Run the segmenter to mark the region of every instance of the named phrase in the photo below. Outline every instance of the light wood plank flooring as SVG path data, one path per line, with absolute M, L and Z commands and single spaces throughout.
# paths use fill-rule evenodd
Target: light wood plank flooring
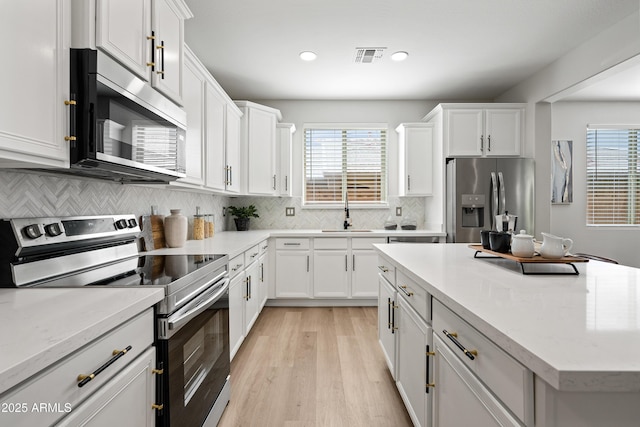
M 389 372 L 377 339 L 377 307 L 323 307 L 303 308 L 265 307 L 253 328 L 233 360 L 231 370 L 231 399 L 219 424 L 220 427 L 258 426 L 408 426 L 412 424 Z

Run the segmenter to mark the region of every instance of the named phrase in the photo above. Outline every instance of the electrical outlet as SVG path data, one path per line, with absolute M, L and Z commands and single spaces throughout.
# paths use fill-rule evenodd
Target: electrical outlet
M 295 216 L 295 207 L 286 207 L 285 210 L 285 215 L 288 216 Z
M 402 216 L 402 207 L 396 207 L 396 211 L 395 215 L 398 216 Z

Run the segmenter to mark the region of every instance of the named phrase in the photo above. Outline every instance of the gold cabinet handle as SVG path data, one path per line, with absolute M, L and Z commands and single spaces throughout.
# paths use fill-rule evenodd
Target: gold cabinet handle
M 414 293 L 412 292 L 407 291 L 407 286 L 405 285 L 403 286 L 399 286 L 399 287 L 405 295 L 409 296 L 410 297 L 414 295 Z
M 428 356 L 435 356 L 436 354 L 435 352 L 427 351 L 426 354 Z
M 158 410 L 162 410 L 163 408 L 163 404 L 153 404 L 151 405 L 152 409 Z
M 165 372 L 164 371 L 163 369 L 152 369 L 152 374 L 156 374 L 161 375 Z
M 66 141 L 75 141 L 77 140 L 76 136 L 65 136 L 64 139 Z
M 77 105 L 77 102 L 74 100 L 66 100 L 65 99 L 64 104 L 68 106 L 73 105 Z
M 77 379 L 78 383 L 77 386 L 82 387 L 92 380 L 98 375 L 121 357 L 125 355 L 128 351 L 132 349 L 131 344 L 122 350 L 113 350 L 113 357 L 97 369 L 92 373 L 87 375 L 82 374 L 78 375 Z
M 478 354 L 477 350 L 469 350 L 462 344 L 457 340 L 457 333 L 451 333 L 446 330 L 443 330 L 443 334 L 451 340 L 469 359 L 474 360 L 478 355 Z
M 427 382 L 426 387 L 431 388 L 435 388 L 435 383 L 428 383 Z
M 146 66 L 147 65 L 149 67 L 154 67 L 155 65 L 155 63 L 153 62 L 147 62 Z

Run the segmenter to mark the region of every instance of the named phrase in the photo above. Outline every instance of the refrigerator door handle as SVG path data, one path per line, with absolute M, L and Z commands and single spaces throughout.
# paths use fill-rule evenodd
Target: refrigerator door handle
M 505 187 L 504 178 L 502 172 L 498 172 L 498 176 L 500 191 L 500 208 L 502 212 L 506 212 L 506 191 Z
M 495 218 L 498 214 L 498 189 L 497 180 L 495 172 L 491 172 L 491 187 L 492 199 L 491 208 L 492 214 L 490 220 L 491 225 L 491 229 L 494 229 L 494 224 Z

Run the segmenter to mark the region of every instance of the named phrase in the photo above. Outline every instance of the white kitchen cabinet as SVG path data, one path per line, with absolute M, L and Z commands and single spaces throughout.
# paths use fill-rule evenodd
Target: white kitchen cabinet
M 395 320 L 397 343 L 397 359 L 396 384 L 414 425 L 425 427 L 431 425 L 431 405 L 433 393 L 432 370 L 431 366 L 433 347 L 431 343 L 432 339 L 432 329 L 413 309 L 402 293 L 398 293 L 398 308 Z
M 445 157 L 479 157 L 502 156 L 521 156 L 524 139 L 524 128 L 525 104 L 440 104 L 424 117 L 424 121 L 431 123 L 438 122 L 442 128 L 442 141 L 435 141 L 443 144 Z
M 486 427 L 495 426 L 522 426 L 465 365 L 447 346 L 438 336 L 434 336 L 435 364 L 433 403 L 433 426 L 452 426 L 475 425 Z
M 276 192 L 278 196 L 287 197 L 292 197 L 292 149 L 293 135 L 296 130 L 294 123 L 277 123 L 277 160 L 276 173 L 279 181 L 277 187 Z
M 64 104 L 69 98 L 69 48 L 71 44 L 71 2 L 67 0 L 35 0 L 27 2 L 17 1 L 3 2 L 0 30 L 3 40 L 3 54 L 7 60 L 2 64 L 3 94 L 0 106 L 0 167 L 69 167 L 69 142 L 64 139 L 69 136 L 69 107 Z
M 342 250 L 320 250 L 314 248 L 313 259 L 314 264 L 313 281 L 314 297 L 319 298 L 335 298 L 333 297 L 345 298 L 349 296 L 348 282 L 349 274 L 349 261 L 346 248 Z
M 425 123 L 404 123 L 399 125 L 396 129 L 399 135 L 399 196 L 431 196 L 433 192 L 433 124 Z
M 276 255 L 275 294 L 277 298 L 308 298 L 312 296 L 311 291 L 311 252 L 308 238 L 276 238 Z
M 194 17 L 183 0 L 98 0 L 96 4 L 95 17 L 95 46 L 110 55 L 166 96 L 181 106 L 183 99 L 184 33 L 184 20 Z M 74 28 L 74 47 L 93 47 L 93 17 L 90 3 L 86 2 L 73 12 L 77 19 Z
M 378 278 L 379 293 L 378 308 L 378 338 L 390 372 L 393 379 L 396 380 L 396 362 L 397 354 L 396 337 L 397 333 L 396 329 L 397 298 L 398 296 L 394 284 L 389 282 L 381 273 Z M 390 271 L 385 265 L 380 265 L 379 269 Z
M 232 103 L 227 103 L 226 110 L 226 121 L 225 158 L 226 162 L 225 167 L 225 189 L 227 193 L 233 193 L 238 194 L 241 190 L 241 182 L 242 172 L 240 158 L 240 146 L 241 122 L 242 112 Z
M 229 332 L 230 354 L 232 360 L 239 349 L 244 339 L 244 333 L 245 325 L 244 318 L 246 285 L 244 270 L 240 270 L 234 277 L 233 275 L 230 282 L 229 293 Z M 230 261 L 230 270 L 233 270 L 233 266 Z
M 125 425 L 155 427 L 155 411 L 154 407 L 156 395 L 155 378 L 156 354 L 155 347 L 151 347 L 133 362 L 121 371 L 109 382 L 76 408 L 56 426 L 62 427 L 93 426 L 108 426 L 113 425 L 114 420 L 122 420 Z
M 250 263 L 249 262 L 246 271 L 245 285 L 246 289 L 245 298 L 245 328 L 244 335 L 247 335 L 255 322 L 256 321 L 260 311 L 260 264 L 257 257 Z
M 197 186 L 203 186 L 205 177 L 204 160 L 205 156 L 204 149 L 204 139 L 206 118 L 204 114 L 205 108 L 205 98 L 206 72 L 193 52 L 187 47 L 185 50 L 185 65 L 183 83 L 183 96 L 184 108 L 188 116 L 186 135 L 186 177 L 173 182 L 177 185 L 185 183 Z
M 268 297 L 268 293 L 270 272 L 269 266 L 268 245 L 268 241 L 266 240 L 259 244 L 260 255 L 258 261 L 260 268 L 260 282 L 258 286 L 259 292 L 259 310 L 261 311 L 266 303 Z
M 215 85 L 209 82 L 206 86 L 205 104 L 206 130 L 205 144 L 206 160 L 206 180 L 205 187 L 212 189 L 222 191 L 226 189 L 225 152 L 225 147 L 226 101 Z
M 276 170 L 276 123 L 283 118 L 279 110 L 246 101 L 236 101 L 236 105 L 240 108 L 243 114 L 241 122 L 241 132 L 240 137 L 241 145 L 240 158 L 242 162 L 242 175 L 241 184 L 243 194 L 252 195 L 277 195 L 278 181 Z
M 373 248 L 372 244 L 381 244 L 386 242 L 386 238 L 357 238 L 355 237 L 351 239 L 351 252 L 350 256 L 351 264 L 351 297 L 356 298 L 374 298 L 378 296 L 378 254 Z

